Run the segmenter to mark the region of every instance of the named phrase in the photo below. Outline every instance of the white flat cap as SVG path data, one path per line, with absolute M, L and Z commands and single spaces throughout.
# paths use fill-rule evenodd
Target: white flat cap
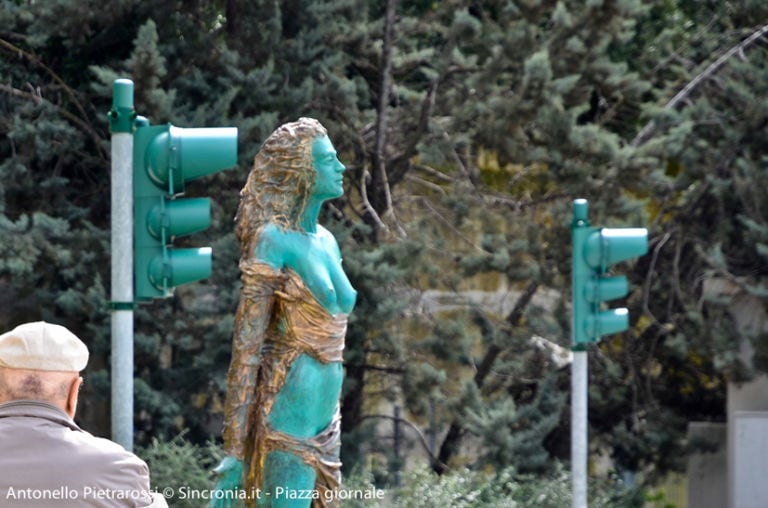
M 63 326 L 40 321 L 22 324 L 10 331 L 0 335 L 0 366 L 11 368 L 51 371 L 81 372 L 85 367 L 89 357 L 87 346 L 75 335 Z

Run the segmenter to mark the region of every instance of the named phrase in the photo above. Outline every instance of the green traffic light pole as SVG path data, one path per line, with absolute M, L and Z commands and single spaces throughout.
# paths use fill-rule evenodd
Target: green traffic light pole
M 571 455 L 573 508 L 587 508 L 588 431 L 587 423 L 588 399 L 588 376 L 587 343 L 577 340 L 577 335 L 580 328 L 579 318 L 587 314 L 587 309 L 575 308 L 583 304 L 583 299 L 573 297 L 572 334 L 571 397 Z M 589 268 L 584 261 L 581 252 L 587 236 L 591 230 L 588 220 L 588 205 L 586 199 L 578 199 L 573 202 L 571 230 L 572 234 L 572 291 L 578 291 L 583 285 L 579 282 L 590 276 Z
M 573 201 L 573 216 L 571 224 L 572 240 L 572 383 L 571 453 L 574 508 L 587 508 L 588 422 L 588 379 L 587 346 L 604 336 L 627 330 L 629 326 L 629 314 L 626 308 L 601 310 L 601 303 L 628 295 L 629 288 L 626 276 L 608 276 L 608 267 L 612 264 L 647 253 L 647 228 L 591 228 L 588 219 L 588 202 L 582 198 Z
M 111 339 L 111 418 L 112 439 L 128 450 L 133 449 L 133 337 L 134 333 L 133 248 L 133 133 L 135 116 L 133 102 L 133 81 L 126 79 L 118 79 L 113 84 L 113 103 L 109 115 L 111 138 Z
M 133 448 L 134 303 L 170 297 L 175 286 L 207 278 L 211 272 L 211 247 L 178 249 L 172 246 L 174 238 L 206 229 L 210 226 L 210 198 L 175 198 L 183 193 L 186 181 L 233 167 L 237 161 L 237 127 L 182 129 L 171 125 L 151 126 L 148 119 L 135 114 L 133 103 L 133 81 L 119 78 L 113 84 L 113 104 L 109 114 L 111 138 L 111 249 L 112 253 L 111 290 L 112 345 L 111 354 L 111 411 L 113 440 L 129 450 Z

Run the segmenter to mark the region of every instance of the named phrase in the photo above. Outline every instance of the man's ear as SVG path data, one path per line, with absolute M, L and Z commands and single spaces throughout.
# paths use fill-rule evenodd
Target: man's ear
M 71 385 L 69 391 L 66 403 L 65 412 L 73 419 L 74 419 L 77 407 L 79 391 L 83 381 L 82 377 L 79 376 L 73 380 Z

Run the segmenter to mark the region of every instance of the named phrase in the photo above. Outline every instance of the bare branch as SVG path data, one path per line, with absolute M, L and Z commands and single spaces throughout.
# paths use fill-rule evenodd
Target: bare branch
M 739 44 L 731 48 L 692 80 L 664 106 L 667 109 L 675 108 L 688 98 L 688 97 L 701 83 L 710 78 L 716 73 L 735 55 L 744 56 L 744 51 L 750 46 L 768 33 L 768 23 L 759 29 Z M 655 121 L 649 122 L 633 140 L 631 144 L 634 148 L 643 144 L 653 135 L 656 128 Z
M 102 145 L 100 136 L 91 126 L 88 122 L 88 116 L 84 108 L 71 87 L 57 74 L 34 55 L 3 39 L 0 39 L 0 46 L 39 67 L 45 71 L 54 81 L 60 85 L 76 107 L 80 115 L 80 118 L 61 107 L 56 106 L 60 113 L 90 135 L 93 140 L 96 147 L 102 151 L 102 156 L 106 158 L 107 154 L 101 149 Z M 42 99 L 41 93 L 36 99 Z M 43 99 L 47 102 L 53 104 L 49 100 Z
M 367 182 L 370 176 L 370 174 L 365 167 L 362 172 L 363 174 L 361 179 L 360 190 L 361 198 L 365 209 L 370 215 L 378 227 L 380 227 L 383 231 L 387 231 L 388 229 L 387 225 L 382 221 L 375 209 L 369 201 L 367 193 Z
M 88 124 L 70 112 L 63 108 L 52 103 L 37 93 L 27 92 L 5 85 L 0 84 L 0 91 L 7 93 L 10 95 L 28 100 L 39 104 L 43 102 L 48 103 L 58 110 L 61 115 L 65 117 L 84 131 L 89 133 L 95 136 L 95 140 L 99 142 L 99 139 L 92 130 L 89 124 Z M 96 146 L 101 146 L 98 142 Z
M 379 418 L 394 421 L 400 423 L 404 423 L 413 430 L 415 431 L 421 445 L 429 457 L 430 461 L 433 465 L 433 467 L 438 467 L 444 471 L 449 469 L 448 465 L 439 461 L 438 457 L 435 456 L 429 446 L 425 437 L 419 428 L 408 420 L 404 418 L 397 418 L 393 416 L 380 414 L 372 414 L 370 415 L 363 415 L 361 419 Z
M 421 202 L 437 219 L 455 233 L 458 238 L 459 238 L 474 249 L 483 252 L 485 251 L 483 249 L 470 239 L 464 235 L 448 220 L 437 210 L 433 207 L 427 199 L 423 198 L 419 198 L 417 201 Z

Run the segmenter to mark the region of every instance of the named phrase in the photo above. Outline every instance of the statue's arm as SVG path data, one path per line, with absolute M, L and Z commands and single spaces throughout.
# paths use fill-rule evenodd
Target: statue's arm
M 224 412 L 225 416 L 223 434 L 225 451 L 227 455 L 214 470 L 218 477 L 215 487 L 216 491 L 235 491 L 243 485 L 244 464 L 249 460 L 245 456 L 246 444 L 256 392 L 261 356 L 261 347 L 267 332 L 273 310 L 275 289 L 280 281 L 281 273 L 268 265 L 253 260 L 240 263 L 243 285 L 241 290 L 240 301 L 235 319 L 231 362 L 228 375 L 227 392 Z M 211 497 L 210 508 L 224 508 L 231 505 L 231 498 L 223 497 L 219 498 Z
M 235 318 L 231 363 L 229 370 L 223 434 L 225 453 L 240 460 L 244 460 L 245 447 L 252 408 L 256 393 L 257 378 L 261 359 L 261 348 L 274 310 L 275 292 L 282 284 L 283 274 L 279 267 L 283 266 L 282 257 L 284 249 L 280 242 L 282 235 L 273 225 L 267 225 L 262 232 L 256 245 L 253 258 L 241 260 L 240 265 L 242 285 L 239 304 Z
M 244 285 L 236 316 L 232 347 L 232 357 L 228 375 L 227 391 L 223 434 L 225 451 L 229 455 L 241 460 L 245 459 L 245 442 L 248 431 L 249 418 L 256 392 L 257 379 L 261 357 L 260 350 L 269 324 L 274 298 L 273 293 L 274 289 L 268 280 L 256 280 L 257 287 L 249 287 L 249 277 L 244 272 L 243 281 Z

